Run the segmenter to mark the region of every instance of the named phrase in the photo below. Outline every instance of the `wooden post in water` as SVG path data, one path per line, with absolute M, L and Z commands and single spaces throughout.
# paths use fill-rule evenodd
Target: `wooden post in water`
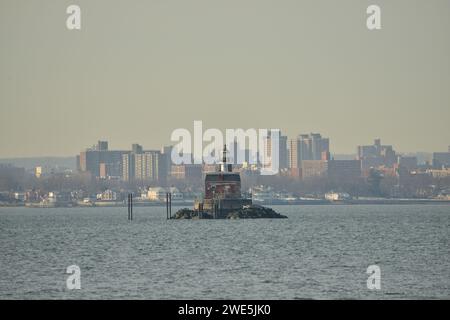
M 166 193 L 166 218 L 168 221 L 169 217 L 169 206 L 168 193 Z
M 128 192 L 127 197 L 127 204 L 128 220 L 130 220 L 130 195 Z
M 130 208 L 130 220 L 133 220 L 133 195 L 134 194 L 130 193 L 130 205 L 131 203 Z
M 128 209 L 128 220 L 133 220 L 133 204 L 132 193 L 130 193 L 129 192 L 127 201 Z
M 171 214 L 172 210 L 172 196 L 170 192 L 169 193 L 169 215 L 171 220 L 172 218 L 172 212 Z
M 215 189 L 214 186 L 212 191 L 213 195 L 213 198 L 212 196 L 213 202 L 212 208 L 213 210 L 213 219 L 217 218 L 216 217 L 216 198 Z

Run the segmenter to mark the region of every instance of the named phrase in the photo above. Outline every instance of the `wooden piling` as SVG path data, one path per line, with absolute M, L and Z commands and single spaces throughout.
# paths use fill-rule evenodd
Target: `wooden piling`
M 171 220 L 172 218 L 172 196 L 170 192 L 169 194 L 169 216 Z
M 168 197 L 169 197 L 168 195 L 170 194 L 166 193 L 166 218 L 168 221 L 169 217 L 169 201 Z
M 128 220 L 133 220 L 133 204 L 132 193 L 130 193 L 129 192 L 127 201 L 128 211 Z
M 130 220 L 133 220 L 133 195 L 131 192 L 130 197 Z

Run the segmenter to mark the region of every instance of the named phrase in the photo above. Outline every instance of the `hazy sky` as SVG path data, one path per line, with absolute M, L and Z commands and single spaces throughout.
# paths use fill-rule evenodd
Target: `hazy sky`
M 134 0 L 124 1 L 0 0 L 0 157 L 56 155 L 72 155 L 102 139 L 108 139 L 112 149 L 128 148 L 133 143 L 142 143 L 146 149 L 157 148 L 170 142 L 170 134 L 176 128 L 192 129 L 194 120 L 203 120 L 205 127 L 230 128 L 279 128 L 292 138 L 300 133 L 319 132 L 330 138 L 331 151 L 337 153 L 354 153 L 357 144 L 370 144 L 377 136 L 400 151 L 445 151 L 450 143 L 450 0 L 417 1 L 345 0 L 312 1 L 290 0 Z M 366 27 L 366 7 L 377 3 L 382 9 L 382 31 L 369 31 Z M 81 8 L 81 31 L 71 31 L 66 28 L 66 7 L 77 3 Z

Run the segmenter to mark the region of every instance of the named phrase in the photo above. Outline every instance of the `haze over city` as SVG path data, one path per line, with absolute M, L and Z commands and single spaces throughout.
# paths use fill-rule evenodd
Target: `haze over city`
M 193 120 L 202 120 L 207 128 L 279 128 L 292 139 L 300 133 L 319 132 L 331 139 L 333 153 L 355 153 L 357 145 L 370 144 L 377 136 L 400 151 L 446 151 L 450 140 L 450 58 L 449 18 L 450 2 L 437 0 L 430 7 L 426 1 L 375 1 L 382 9 L 382 29 L 371 33 L 365 26 L 367 5 L 374 1 L 285 1 L 281 2 L 265 1 L 153 1 L 127 3 L 122 1 L 77 1 L 82 13 L 82 30 L 70 31 L 65 27 L 66 8 L 72 1 L 47 1 L 31 2 L 4 0 L 0 5 L 0 158 L 42 156 L 72 156 L 99 139 L 110 140 L 112 149 L 126 149 L 133 143 L 141 143 L 148 149 L 170 144 L 170 133 L 178 127 L 192 130 Z

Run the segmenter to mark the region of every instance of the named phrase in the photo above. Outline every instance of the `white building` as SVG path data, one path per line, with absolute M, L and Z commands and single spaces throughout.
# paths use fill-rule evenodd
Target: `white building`
M 25 200 L 25 193 L 21 192 L 15 192 L 14 195 L 14 197 L 16 200 L 23 201 Z
M 116 201 L 117 199 L 117 193 L 109 189 L 108 189 L 101 193 L 97 194 L 97 200 L 106 201 Z
M 431 175 L 435 178 L 444 178 L 450 176 L 450 168 L 444 168 L 442 169 L 430 169 L 426 170 L 427 173 Z
M 331 201 L 337 201 L 350 200 L 351 198 L 351 197 L 348 193 L 334 192 L 329 192 L 325 194 L 325 199 Z
M 184 198 L 183 193 L 180 192 L 177 188 L 173 187 L 169 188 L 155 187 L 153 188 L 149 188 L 147 194 L 147 198 L 152 201 L 166 201 L 166 195 L 169 191 L 172 195 L 172 201 L 182 201 Z

